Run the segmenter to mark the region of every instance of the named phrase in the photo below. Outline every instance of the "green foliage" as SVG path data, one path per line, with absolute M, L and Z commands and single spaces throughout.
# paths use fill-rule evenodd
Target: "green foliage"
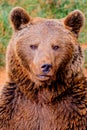
M 87 50 L 84 50 L 84 67 L 87 68 Z
M 71 11 L 76 10 L 74 9 L 79 9 L 85 14 L 86 18 L 87 21 L 87 0 L 81 0 L 83 1 L 77 0 L 70 0 L 72 1 L 68 0 L 0 0 L 0 65 L 3 65 L 4 64 L 4 60 L 3 60 L 5 56 L 6 48 L 7 46 L 12 33 L 12 30 L 10 25 L 9 22 L 8 17 L 9 19 L 9 13 L 12 8 L 16 6 L 20 6 L 24 8 L 28 11 L 30 15 L 35 16 L 45 17 L 52 18 L 60 18 L 64 17 Z M 85 26 L 81 34 L 80 33 L 80 37 L 79 41 L 82 43 L 87 43 L 87 23 L 86 21 Z

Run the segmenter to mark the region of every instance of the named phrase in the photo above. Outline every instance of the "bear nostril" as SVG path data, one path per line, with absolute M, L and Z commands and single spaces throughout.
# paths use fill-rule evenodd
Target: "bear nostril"
M 45 73 L 49 72 L 51 67 L 53 66 L 50 64 L 43 64 L 41 67 L 42 71 Z

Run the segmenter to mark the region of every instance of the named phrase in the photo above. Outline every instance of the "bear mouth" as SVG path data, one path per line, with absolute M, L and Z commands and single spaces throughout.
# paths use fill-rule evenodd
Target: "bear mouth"
M 36 75 L 38 79 L 42 81 L 50 79 L 52 77 L 49 75 Z

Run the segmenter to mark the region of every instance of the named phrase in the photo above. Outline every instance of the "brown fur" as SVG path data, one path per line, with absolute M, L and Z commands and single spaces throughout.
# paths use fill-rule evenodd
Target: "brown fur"
M 82 58 L 83 58 L 81 49 L 78 43 L 77 38 L 79 32 L 84 22 L 84 17 L 82 13 L 78 10 L 71 12 L 66 18 L 58 20 L 56 19 L 32 18 L 27 14 L 25 10 L 19 7 L 16 7 L 11 11 L 10 18 L 12 25 L 14 29 L 14 33 L 11 40 L 7 50 L 6 64 L 6 68 L 8 76 L 8 81 L 3 87 L 2 91 L 0 94 L 0 130 L 87 130 L 87 118 L 86 120 L 87 114 L 87 84 L 86 80 L 82 71 Z M 45 73 L 42 70 L 42 64 L 51 64 L 50 71 Z

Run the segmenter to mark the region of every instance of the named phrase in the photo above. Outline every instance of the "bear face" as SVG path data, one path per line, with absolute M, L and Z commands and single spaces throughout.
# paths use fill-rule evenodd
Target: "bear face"
M 72 38 L 69 33 L 70 32 L 65 29 L 63 32 L 63 27 L 57 23 L 52 21 L 46 21 L 42 22 L 38 23 L 40 24 L 31 25 L 28 30 L 28 28 L 23 29 L 21 32 L 20 36 L 18 36 L 17 40 L 15 43 L 15 50 L 16 54 L 20 61 L 23 66 L 27 68 L 27 70 L 29 73 L 31 80 L 35 79 L 41 81 L 45 81 L 50 79 L 52 80 L 55 76 L 59 68 L 62 64 L 67 64 L 70 60 L 73 54 L 73 49 L 74 49 L 73 45 Z M 63 41 L 61 40 L 64 39 Z M 67 36 L 68 34 L 68 38 Z M 67 43 L 67 47 L 66 45 Z
M 11 21 L 14 31 L 14 33 L 10 47 L 10 50 L 12 50 L 15 56 L 16 60 L 18 60 L 20 66 L 21 65 L 22 65 L 22 69 L 26 70 L 26 72 L 28 75 L 30 80 L 33 82 L 41 84 L 46 83 L 50 83 L 53 81 L 57 80 L 57 73 L 60 69 L 61 67 L 61 70 L 64 70 L 71 61 L 73 61 L 73 55 L 78 48 L 78 44 L 77 40 L 78 34 L 84 22 L 84 18 L 83 14 L 79 11 L 78 10 L 74 11 L 71 13 L 65 18 L 61 20 L 57 20 L 49 19 L 38 18 L 34 19 L 29 16 L 25 10 L 19 7 L 17 7 L 11 11 L 10 17 Z M 8 63 L 7 67 L 9 71 L 10 73 L 11 71 L 11 67 L 9 66 L 13 66 L 8 57 L 7 59 L 9 60 Z M 16 77 L 12 71 L 11 75 L 9 72 L 10 78 L 13 74 L 14 75 L 13 78 Z M 8 53 L 10 52 L 8 48 Z M 78 57 L 81 57 L 81 54 L 79 54 L 80 56 Z M 10 58 L 11 59 L 12 61 L 12 58 Z

